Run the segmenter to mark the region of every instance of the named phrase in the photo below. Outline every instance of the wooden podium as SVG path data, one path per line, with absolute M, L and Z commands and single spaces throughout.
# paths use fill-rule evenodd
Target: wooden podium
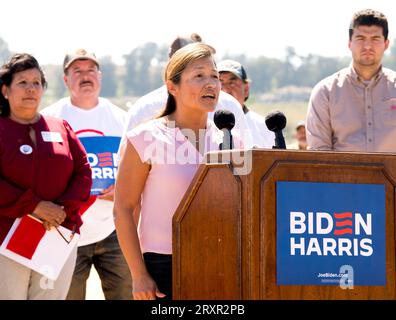
M 207 164 L 202 164 L 173 218 L 173 299 L 207 299 L 211 300 L 246 299 L 396 299 L 395 274 L 395 207 L 396 155 L 379 153 L 362 153 L 274 150 L 253 149 L 243 154 L 243 160 L 251 162 L 251 171 L 247 174 L 234 174 L 233 165 L 238 166 L 236 159 L 240 162 L 240 151 L 222 151 L 211 155 L 214 160 L 209 159 Z M 386 284 L 379 286 L 355 286 L 351 289 L 343 289 L 337 285 L 277 285 L 277 256 L 276 183 L 280 181 L 368 184 L 382 184 L 385 189 L 385 222 L 384 227 L 386 234 L 385 262 Z M 231 158 L 231 164 L 221 163 L 220 157 Z

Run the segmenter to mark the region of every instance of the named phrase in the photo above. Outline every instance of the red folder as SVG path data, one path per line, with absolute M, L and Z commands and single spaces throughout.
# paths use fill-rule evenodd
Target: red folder
M 6 248 L 26 258 L 31 259 L 37 247 L 44 235 L 46 231 L 44 227 L 41 222 L 34 218 L 26 214 L 21 220 L 17 228 L 13 234 Z
M 97 196 L 95 195 L 90 195 L 89 199 L 83 204 L 80 208 L 79 214 L 82 216 L 96 200 L 97 198 Z

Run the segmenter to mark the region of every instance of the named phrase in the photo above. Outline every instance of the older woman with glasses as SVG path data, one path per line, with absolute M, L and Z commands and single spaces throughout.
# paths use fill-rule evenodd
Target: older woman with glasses
M 62 226 L 78 233 L 81 222 L 79 212 L 80 208 L 89 196 L 91 184 L 91 172 L 85 151 L 67 122 L 53 118 L 40 115 L 38 109 L 46 84 L 43 72 L 36 59 L 28 54 L 16 54 L 0 68 L 0 211 L 0 243 L 2 243 L 16 219 L 31 216 L 42 223 L 42 232 Z M 37 272 L 5 256 L 0 255 L 0 299 L 65 299 L 68 291 L 75 264 L 77 248 L 73 248 L 57 279 L 49 285 L 47 279 Z M 40 235 L 34 234 L 27 223 L 25 246 L 30 248 L 29 256 L 23 256 L 27 259 L 34 257 L 35 247 L 40 241 Z M 48 251 L 48 255 L 54 254 Z

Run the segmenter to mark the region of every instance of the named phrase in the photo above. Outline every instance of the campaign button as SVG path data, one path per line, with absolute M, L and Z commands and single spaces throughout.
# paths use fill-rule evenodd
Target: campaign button
M 20 152 L 27 155 L 32 153 L 33 150 L 31 146 L 29 145 L 24 145 L 20 146 Z

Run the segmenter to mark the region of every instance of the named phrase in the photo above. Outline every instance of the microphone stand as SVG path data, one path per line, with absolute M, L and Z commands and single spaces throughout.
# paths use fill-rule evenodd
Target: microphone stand
M 232 131 L 225 128 L 221 130 L 224 134 L 223 143 L 220 144 L 219 149 L 222 150 L 232 150 L 233 148 L 233 141 L 231 132 Z
M 273 149 L 286 149 L 286 146 L 284 138 L 281 130 L 277 130 L 279 131 L 274 131 L 275 135 L 275 146 L 273 146 Z

